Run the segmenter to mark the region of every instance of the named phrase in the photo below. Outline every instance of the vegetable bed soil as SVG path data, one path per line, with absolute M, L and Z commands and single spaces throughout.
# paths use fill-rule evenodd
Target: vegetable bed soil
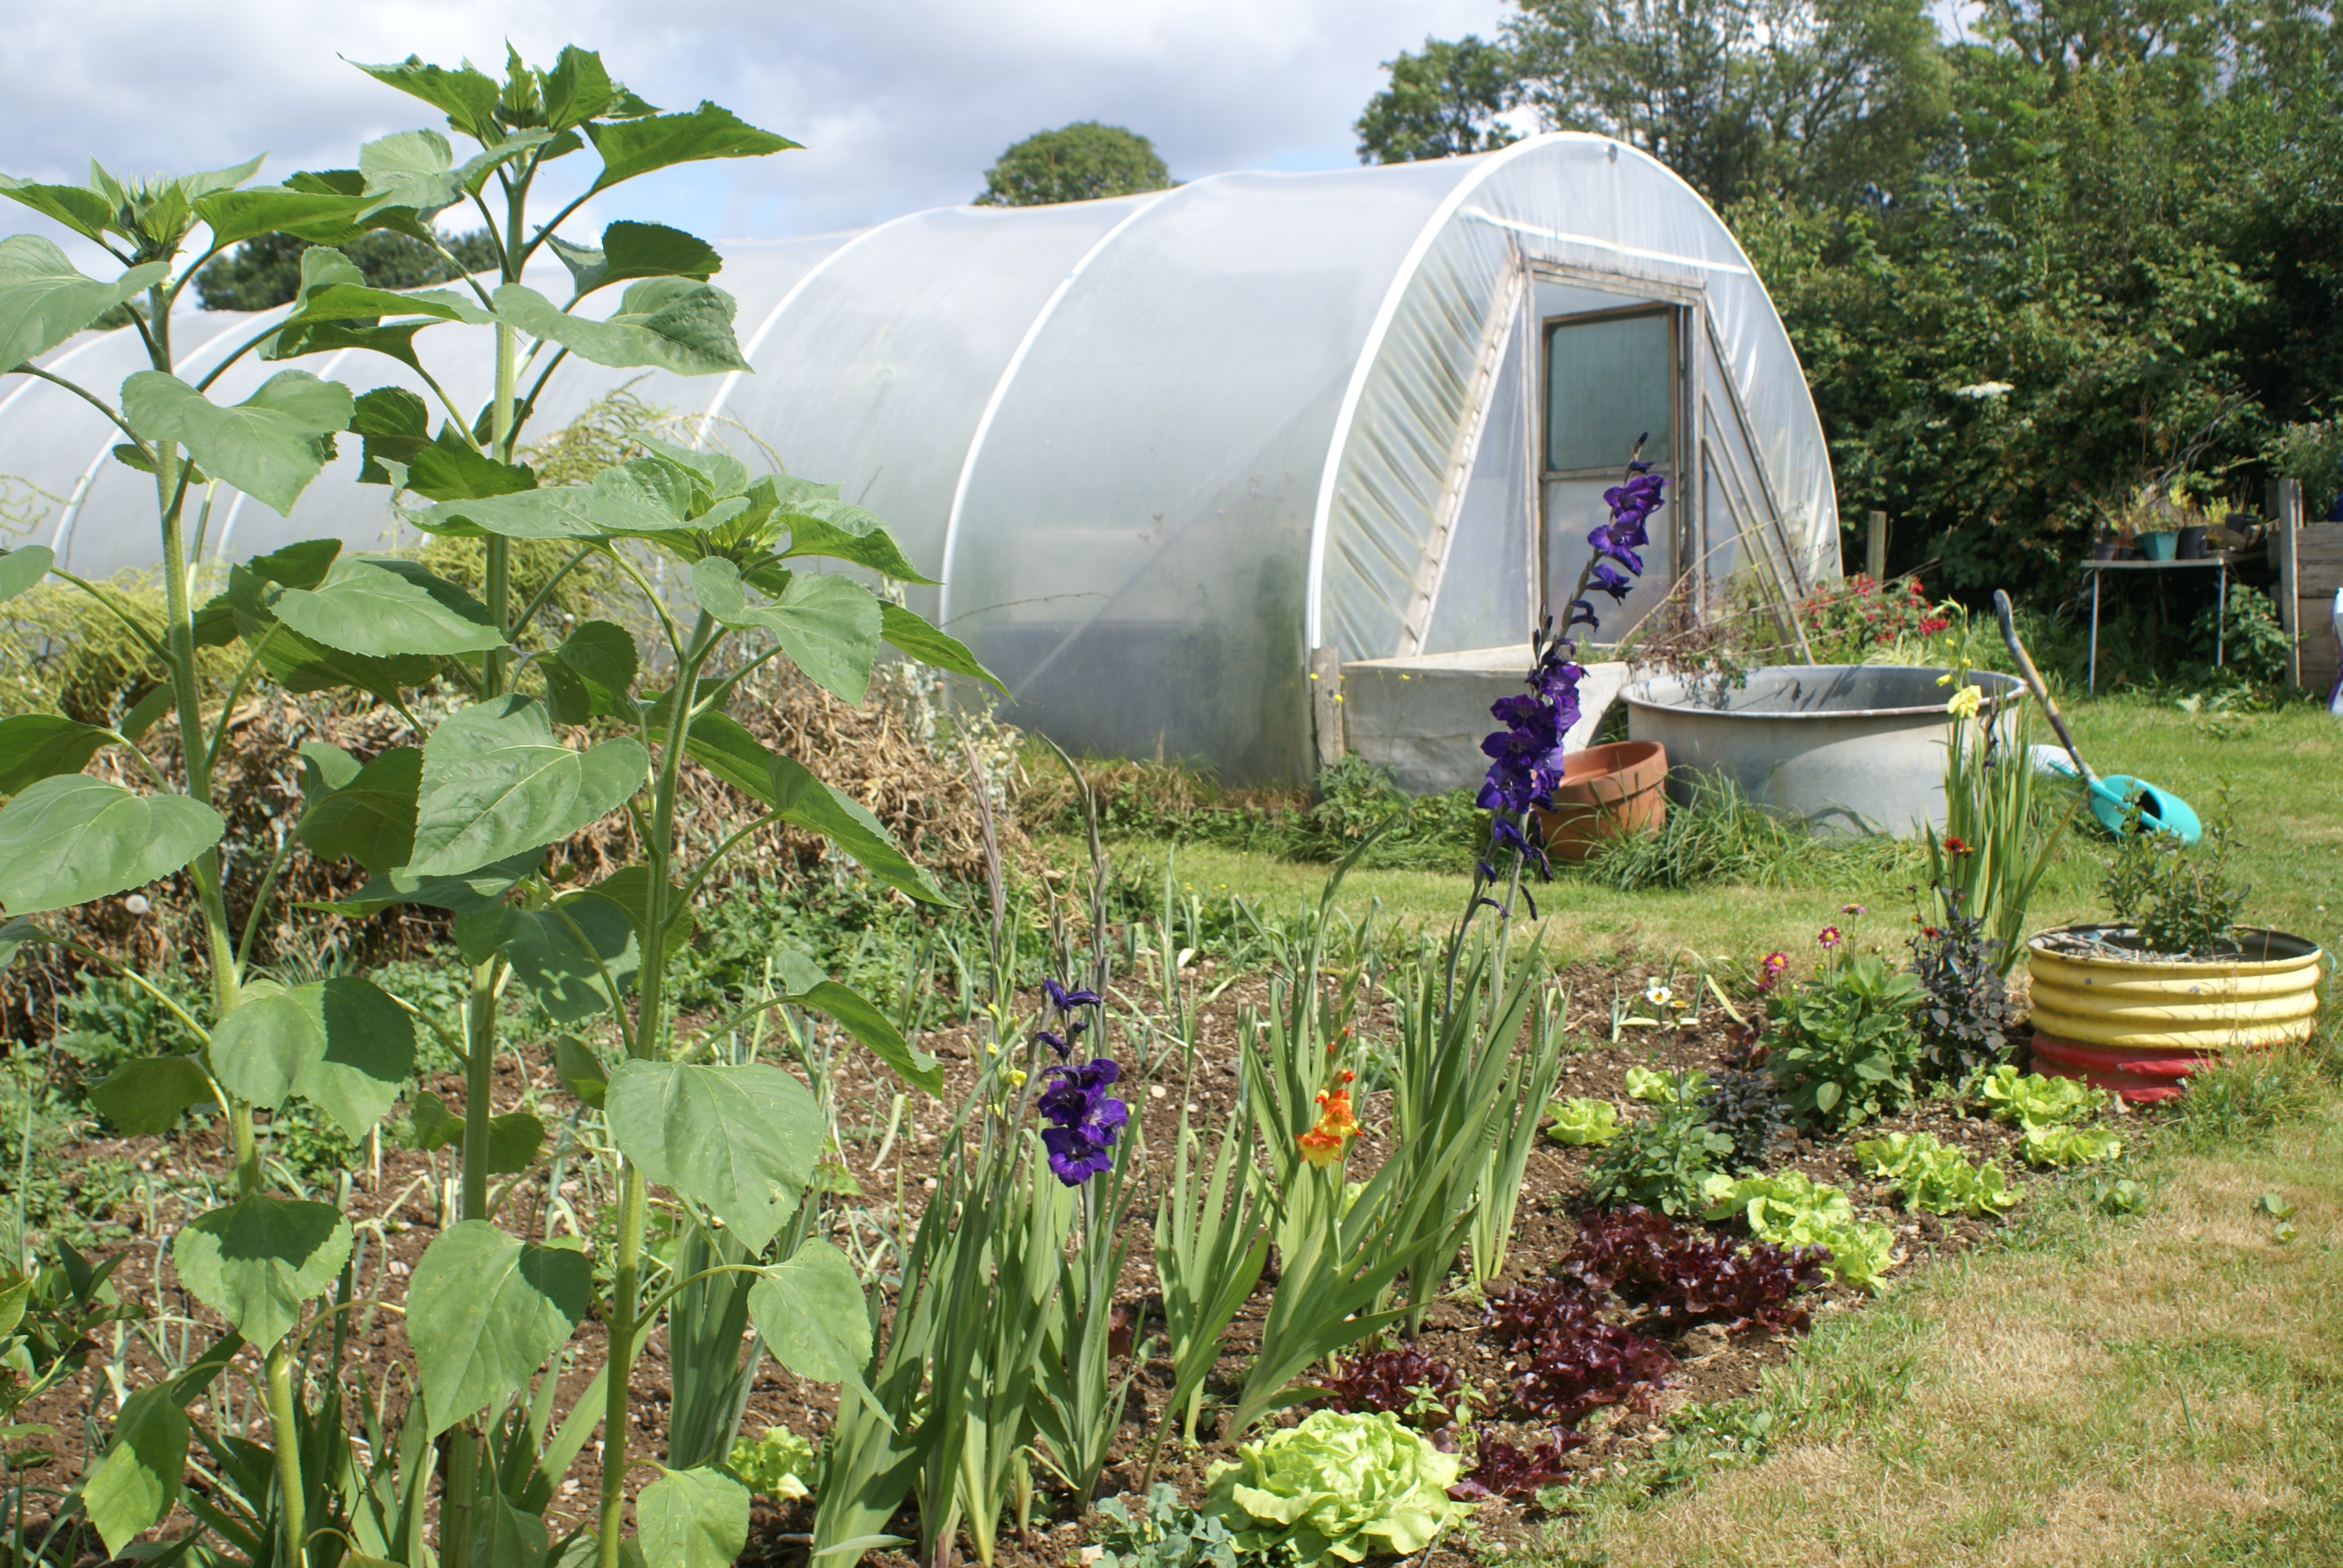
M 2019 1169 L 2017 1132 L 1941 1100 L 1924 1100 L 1904 1112 L 1835 1135 L 1785 1137 L 1770 1171 L 1793 1170 L 1846 1190 L 1860 1217 L 1896 1227 L 1898 1279 L 1975 1243 L 1995 1222 L 1901 1212 L 1889 1188 L 1868 1181 L 1851 1145 L 1888 1131 L 1925 1132 L 1976 1157 Z M 1730 1400 L 1755 1391 L 1763 1370 L 1791 1353 L 1792 1335 L 1707 1323 L 1686 1328 L 1626 1309 L 1611 1316 L 1663 1344 L 1677 1364 L 1645 1403 L 1604 1406 L 1581 1423 L 1592 1439 L 1563 1459 L 1576 1482 L 1646 1454 L 1667 1412 L 1685 1403 Z M 1609 1041 L 1611 996 L 1641 989 L 1646 970 L 1616 963 L 1584 962 L 1567 973 L 1569 1049 L 1555 1093 L 1632 1105 L 1624 1088 L 1629 1069 L 1703 1071 L 1725 1066 L 1733 1050 L 1721 1018 Z M 838 1224 L 910 1228 L 942 1159 L 939 1134 L 977 1077 L 977 1028 L 963 1023 L 929 1033 L 922 1041 L 944 1064 L 946 1099 L 912 1105 L 882 1167 L 875 1137 L 849 1137 L 844 1157 L 864 1206 L 832 1208 Z M 1199 1130 L 1217 1126 L 1236 1098 L 1240 1021 L 1270 1004 L 1269 979 L 1248 974 L 1226 985 L 1203 1010 L 1192 1079 L 1172 1050 L 1127 1073 L 1131 1112 L 1152 1151 L 1172 1148 L 1183 1109 Z M 379 1174 L 360 1177 L 347 1208 L 367 1241 L 356 1293 L 395 1305 L 435 1230 L 427 1157 L 385 1142 Z M 1566 1148 L 1542 1137 L 1527 1165 L 1512 1251 L 1495 1289 L 1544 1280 L 1577 1236 L 1598 1149 Z M 1488 1434 L 1523 1445 L 1544 1438 L 1546 1424 L 1506 1421 L 1503 1392 L 1521 1359 L 1482 1325 L 1481 1302 L 1454 1278 L 1412 1348 L 1453 1367 L 1494 1417 Z M 1275 1262 L 1230 1329 L 1211 1380 L 1198 1449 L 1168 1444 L 1158 1473 L 1192 1503 L 1202 1500 L 1205 1470 L 1231 1448 L 1214 1440 L 1219 1402 L 1233 1397 L 1252 1353 L 1275 1278 Z M 156 1208 L 110 1217 L 132 1233 L 116 1279 L 126 1298 L 198 1322 L 198 1346 L 219 1326 L 181 1290 L 158 1241 L 181 1222 L 166 1198 Z M 157 1175 L 162 1191 L 218 1159 L 216 1128 L 200 1127 L 164 1138 L 86 1139 L 63 1151 L 63 1166 L 110 1156 Z M 42 1478 L 77 1477 L 90 1458 L 85 1418 L 108 1402 L 104 1369 L 94 1363 L 25 1413 L 57 1429 Z M 751 1436 L 769 1424 L 819 1437 L 835 1412 L 835 1391 L 795 1378 L 768 1359 L 755 1381 L 741 1430 Z M 1002 1563 L 1061 1568 L 1082 1544 L 1087 1528 L 1073 1498 L 1043 1482 L 1029 1535 L 1009 1525 L 999 1546 Z M 1136 1487 L 1172 1374 L 1160 1356 L 1138 1375 L 1101 1496 Z M 637 1453 L 663 1452 L 671 1393 L 663 1331 L 649 1344 L 631 1382 Z M 744 1563 L 802 1560 L 811 1503 L 777 1505 L 760 1496 Z M 499 1063 L 498 1111 L 533 1098 L 545 1111 L 574 1111 L 543 1049 Z M 400 1314 L 357 1313 L 350 1359 L 358 1373 L 409 1364 Z M 598 1442 L 588 1444 L 554 1497 L 546 1520 L 555 1536 L 589 1523 L 598 1485 Z M 1145 1238 L 1137 1234 L 1118 1289 L 1138 1342 L 1148 1337 L 1155 1284 Z M 573 1343 L 560 1397 L 565 1413 L 601 1364 L 603 1337 L 590 1321 Z M 1383 1091 L 1362 1101 L 1350 1175 L 1363 1179 L 1382 1161 Z M 839 1101 L 885 1104 L 896 1085 L 861 1056 L 846 1057 Z M 1503 1542 L 1530 1517 L 1521 1503 L 1490 1499 L 1473 1516 L 1483 1541 Z M 1117 980 L 1108 999 L 1115 1013 L 1156 1014 L 1161 1000 L 1141 975 Z M 1799 1299 L 1813 1315 L 1859 1310 L 1869 1298 L 1861 1291 L 1827 1284 Z M 1389 1000 L 1361 1020 L 1360 1037 L 1371 1046 L 1395 1027 Z M 515 1195 L 541 1231 L 548 1218 L 541 1180 Z M 135 1335 L 128 1354 L 137 1382 L 166 1372 Z M 424 1087 L 455 1105 L 461 1080 L 450 1073 Z M 1433 1559 L 1463 1563 L 1451 1532 Z M 915 1568 L 899 1551 L 873 1555 L 889 1568 Z M 1133 1210 L 1134 1231 L 1151 1223 L 1151 1201 Z M 1747 1235 L 1739 1221 L 1708 1228 L 1729 1238 Z M 629 1495 L 656 1473 L 629 1476 Z M 896 1533 L 915 1533 L 910 1519 L 898 1517 Z

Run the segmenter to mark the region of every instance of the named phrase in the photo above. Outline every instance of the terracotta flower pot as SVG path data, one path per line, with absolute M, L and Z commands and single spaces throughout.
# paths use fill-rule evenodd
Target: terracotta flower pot
M 1669 764 L 1659 742 L 1632 740 L 1589 748 L 1566 758 L 1564 781 L 1554 793 L 1553 809 L 1540 813 L 1548 855 L 1555 860 L 1574 862 L 1585 859 L 1601 840 L 1658 828 L 1665 819 L 1664 786 Z

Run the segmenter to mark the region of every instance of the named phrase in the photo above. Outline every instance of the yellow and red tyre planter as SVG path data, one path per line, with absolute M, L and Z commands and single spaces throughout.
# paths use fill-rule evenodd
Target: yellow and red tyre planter
M 2094 958 L 2045 947 L 2046 933 L 2028 940 L 2034 1068 L 2045 1073 L 2078 1079 L 2137 1102 L 2177 1097 L 2190 1079 L 2230 1053 L 2308 1039 L 2315 1027 L 2326 956 L 2317 944 L 2282 932 L 2241 929 L 2236 934 L 2244 951 L 2234 960 L 2189 961 Z M 2117 928 L 2075 928 L 2111 936 Z

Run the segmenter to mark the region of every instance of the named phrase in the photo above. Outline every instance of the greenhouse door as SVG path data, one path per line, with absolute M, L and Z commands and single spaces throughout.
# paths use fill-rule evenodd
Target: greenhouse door
M 1544 602 L 1558 618 L 1587 558 L 1586 532 L 1608 516 L 1602 494 L 1621 482 L 1639 436 L 1645 437 L 1641 457 L 1667 479 L 1670 502 L 1681 496 L 1684 309 L 1669 303 L 1648 302 L 1546 318 L 1540 533 Z M 1660 603 L 1678 571 L 1676 507 L 1654 518 L 1642 578 L 1623 605 L 1597 598 L 1601 642 L 1614 642 Z

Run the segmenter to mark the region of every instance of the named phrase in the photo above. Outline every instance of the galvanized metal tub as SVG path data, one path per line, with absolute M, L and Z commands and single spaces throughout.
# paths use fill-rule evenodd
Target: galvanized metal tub
M 1788 666 L 1755 669 L 1738 689 L 1669 676 L 1633 682 L 1624 692 L 1632 739 L 1662 743 L 1671 761 L 1669 796 L 1679 804 L 1689 801 L 1696 774 L 1729 778 L 1751 799 L 1803 822 L 1817 834 L 1918 837 L 1924 823 L 1941 829 L 1945 818 L 1943 776 L 1950 722 L 1943 668 L 1882 666 Z M 1973 672 L 1993 712 L 2008 712 L 2022 687 L 2013 676 Z

